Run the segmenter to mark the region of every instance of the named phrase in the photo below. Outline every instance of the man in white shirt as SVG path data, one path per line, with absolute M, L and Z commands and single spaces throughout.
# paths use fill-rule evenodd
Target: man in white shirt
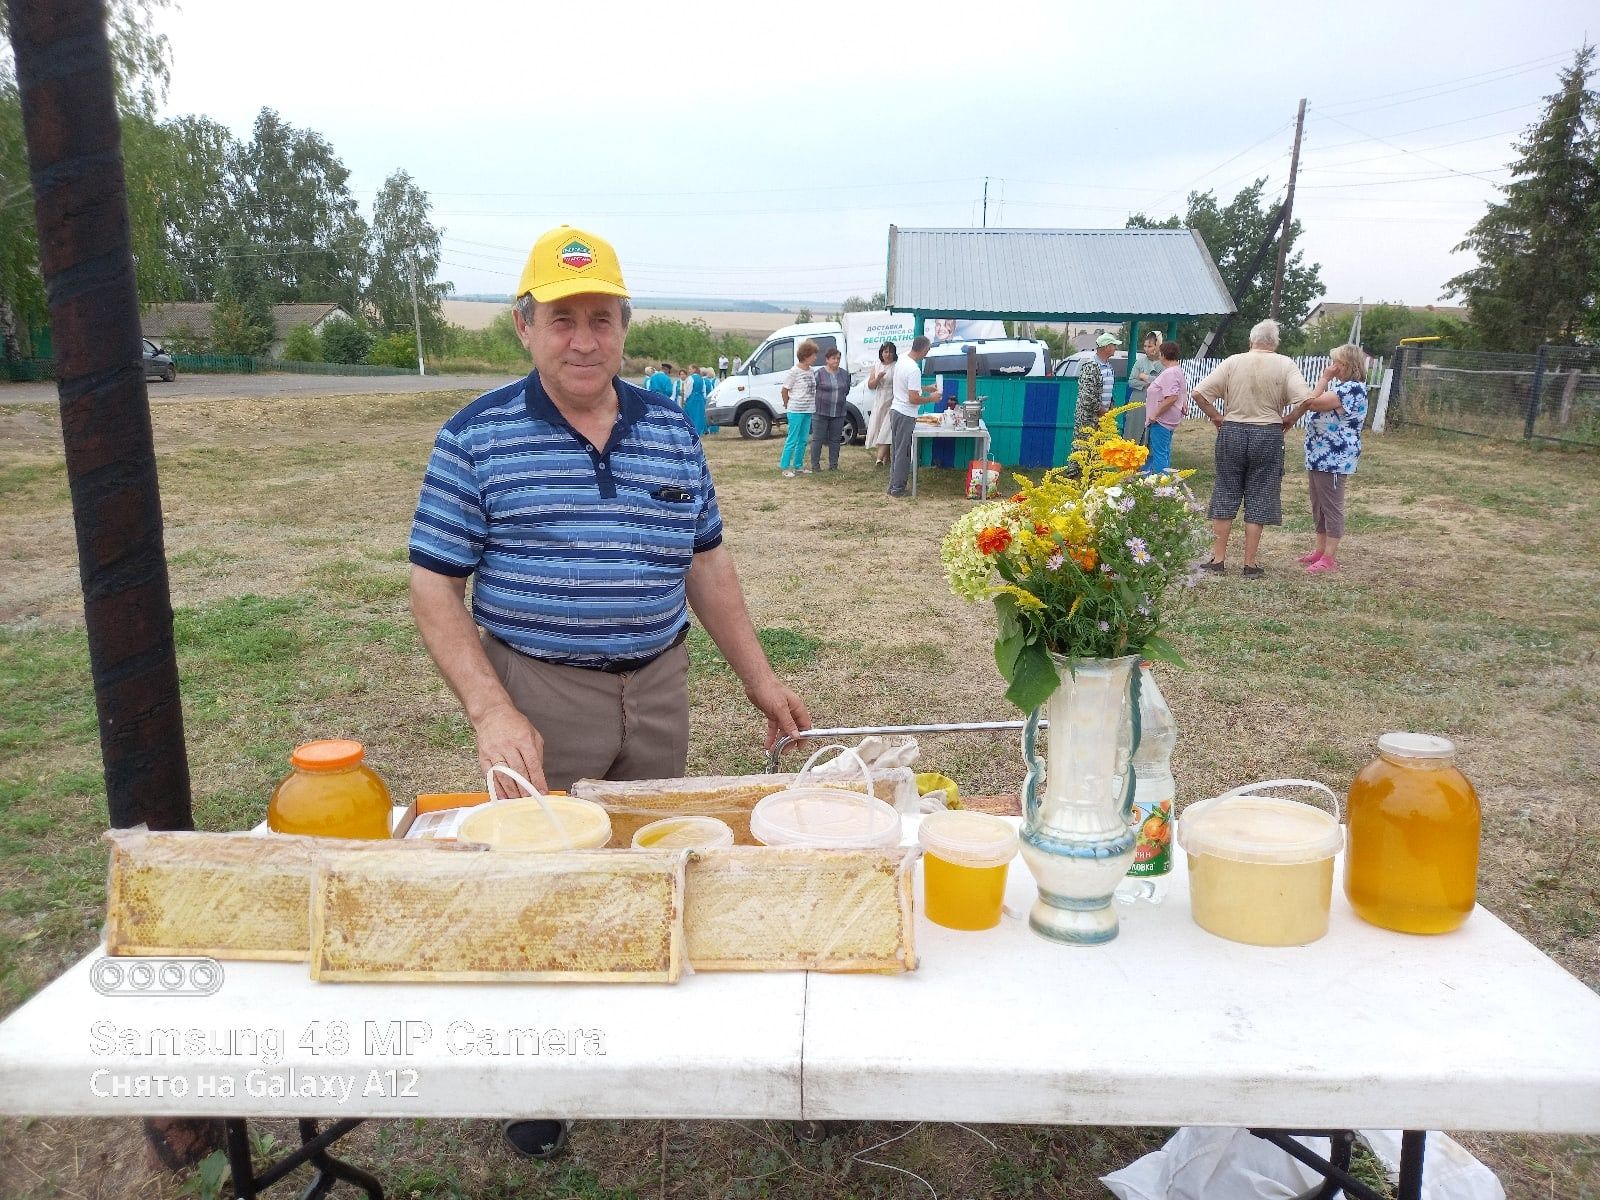
M 717 362 L 717 375 L 719 379 L 726 378 L 729 372 L 729 357 L 725 354 L 719 354 Z
M 923 388 L 921 364 L 926 357 L 931 344 L 928 336 L 919 336 L 913 340 L 909 353 L 895 363 L 892 385 L 892 402 L 890 412 L 892 465 L 888 496 L 899 498 L 905 495 L 910 476 L 911 456 L 915 451 L 914 434 L 919 405 L 932 400 L 932 385 Z

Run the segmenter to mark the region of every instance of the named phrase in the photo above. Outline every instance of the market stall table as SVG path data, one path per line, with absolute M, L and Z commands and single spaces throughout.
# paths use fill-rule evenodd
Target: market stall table
M 1302 1129 L 1389 1128 L 1600 1134 L 1600 998 L 1482 908 L 1458 933 L 1428 939 L 1388 933 L 1358 921 L 1336 888 L 1330 934 L 1307 948 L 1261 949 L 1218 940 L 1191 923 L 1181 860 L 1164 903 L 1121 906 L 1122 935 L 1108 946 L 1084 950 L 1047 944 L 1010 916 L 993 932 L 955 933 L 918 920 L 919 971 L 899 976 L 695 973 L 676 985 L 316 984 L 301 963 L 224 963 L 224 985 L 211 996 L 100 995 L 91 982 L 102 956 L 91 953 L 0 1025 L 0 1114 L 131 1116 L 503 1117 L 558 1114 L 578 1118 L 840 1118 L 1135 1125 L 1218 1125 Z M 1020 861 L 1011 868 L 1007 906 L 1025 915 L 1035 890 Z M 195 1053 L 165 1054 L 167 1030 L 201 1039 Z
M 911 495 L 915 497 L 917 490 L 918 461 L 920 453 L 920 443 L 925 440 L 959 439 L 976 440 L 979 444 L 978 462 L 986 462 L 989 456 L 991 441 L 987 426 L 981 419 L 975 428 L 963 426 L 950 427 L 925 424 L 919 420 L 915 427 L 911 461 Z M 980 474 L 980 487 L 983 500 L 988 498 L 987 471 Z

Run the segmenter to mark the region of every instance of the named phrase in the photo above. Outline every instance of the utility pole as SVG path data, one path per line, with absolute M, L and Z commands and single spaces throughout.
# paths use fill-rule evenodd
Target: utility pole
M 413 311 L 417 358 L 419 376 L 425 376 L 416 277 L 416 263 L 414 254 L 408 258 L 408 271 Z
M 1298 107 L 1290 174 L 1284 206 L 1284 215 L 1270 304 L 1269 318 L 1276 320 L 1279 314 L 1282 285 L 1292 227 L 1292 210 L 1300 153 L 1306 104 L 1306 100 L 1301 98 Z
M 982 224 L 985 229 L 987 226 L 987 213 L 988 191 L 989 179 L 985 176 L 983 194 L 983 211 Z

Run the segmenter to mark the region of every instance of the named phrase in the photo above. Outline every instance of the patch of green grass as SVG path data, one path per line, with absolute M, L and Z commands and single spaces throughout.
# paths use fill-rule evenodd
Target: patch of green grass
M 780 627 L 764 627 L 757 630 L 757 636 L 772 666 L 779 672 L 811 663 L 825 644 L 822 640 L 796 630 Z M 730 670 L 720 651 L 703 629 L 696 625 L 689 630 L 687 642 L 691 678 L 713 672 Z
M 229 551 L 211 547 L 197 547 L 192 549 L 170 555 L 168 561 L 170 566 L 175 567 L 202 569 L 211 569 L 238 561 L 239 556 Z
M 56 484 L 58 490 L 64 491 L 66 487 L 66 472 L 64 463 L 16 465 L 0 468 L 0 499 L 10 499 L 35 490 L 42 484 L 47 482 Z
M 174 636 L 179 652 L 193 660 L 206 660 L 220 667 L 262 667 L 282 664 L 294 659 L 304 646 L 298 619 L 306 608 L 306 601 L 294 598 L 265 598 L 247 595 L 198 608 L 180 608 L 174 612 Z
M 339 560 L 334 562 L 319 564 L 310 570 L 309 575 L 315 585 L 328 594 L 369 604 L 393 600 L 409 594 L 409 577 L 402 573 L 374 571 L 362 563 L 348 560 Z

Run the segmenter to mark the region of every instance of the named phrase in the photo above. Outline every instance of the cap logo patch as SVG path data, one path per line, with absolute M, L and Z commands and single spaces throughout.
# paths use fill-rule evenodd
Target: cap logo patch
M 578 240 L 574 239 L 562 246 L 558 253 L 558 260 L 564 266 L 573 270 L 582 270 L 594 264 L 595 255 L 591 247 Z

